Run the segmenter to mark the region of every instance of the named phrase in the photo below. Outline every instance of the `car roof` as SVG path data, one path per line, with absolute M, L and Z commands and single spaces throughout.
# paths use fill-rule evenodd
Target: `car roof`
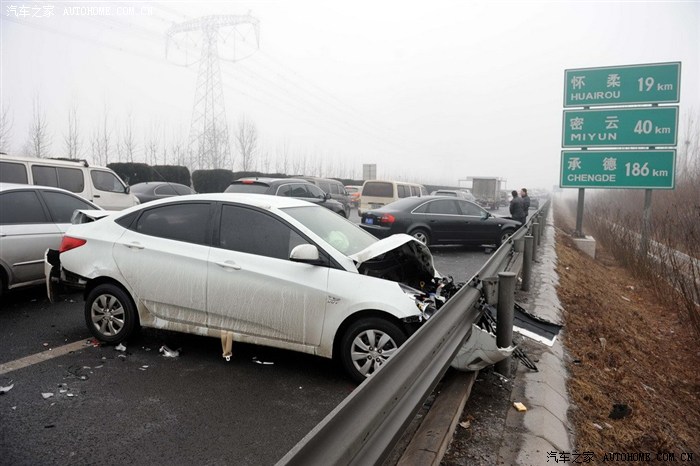
M 240 178 L 231 182 L 231 184 L 237 183 L 242 184 L 245 182 L 251 182 L 249 181 L 260 183 L 272 184 L 284 182 L 292 182 L 308 184 L 314 184 L 304 179 L 298 178 L 279 178 L 257 177 L 247 177 L 245 178 Z
M 68 193 L 80 197 L 77 194 L 61 188 L 48 186 L 27 184 L 10 183 L 6 182 L 0 182 L 0 192 L 16 190 L 23 190 L 30 189 L 34 190 L 51 191 L 55 191 L 59 192 Z
M 203 193 L 201 194 L 195 194 L 170 197 L 152 201 L 147 204 L 143 204 L 131 208 L 128 210 L 139 210 L 141 206 L 146 206 L 150 207 L 163 204 L 193 201 L 237 202 L 247 204 L 265 209 L 310 206 L 316 206 L 315 204 L 295 198 L 283 196 L 273 196 L 266 194 L 240 193 Z

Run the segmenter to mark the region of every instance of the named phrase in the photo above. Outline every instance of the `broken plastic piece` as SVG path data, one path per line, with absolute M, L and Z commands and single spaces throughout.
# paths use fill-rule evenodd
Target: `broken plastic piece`
M 120 343 L 120 344 L 115 347 L 115 350 L 118 351 L 125 352 L 127 347 Z
M 470 423 L 471 424 L 469 420 L 465 421 L 464 421 L 459 424 L 461 427 L 466 429 L 470 427 Z
M 603 430 L 603 427 L 600 425 L 596 423 L 591 424 L 598 430 Z
M 50 398 L 54 396 L 54 393 L 48 392 L 47 393 L 43 393 L 41 394 L 44 399 L 46 399 Z
M 527 409 L 525 405 L 523 403 L 519 402 L 514 402 L 513 405 L 518 412 L 523 412 L 527 411 Z
M 10 391 L 14 386 L 14 384 L 10 384 L 9 386 L 5 386 L 5 387 L 0 386 L 0 395 L 2 395 Z
M 274 362 L 262 361 L 257 358 L 258 357 L 253 357 L 252 359 L 255 363 L 263 365 L 274 365 Z
M 176 358 L 179 357 L 179 350 L 173 350 L 164 345 L 160 347 L 159 352 L 163 354 L 164 357 L 172 358 Z

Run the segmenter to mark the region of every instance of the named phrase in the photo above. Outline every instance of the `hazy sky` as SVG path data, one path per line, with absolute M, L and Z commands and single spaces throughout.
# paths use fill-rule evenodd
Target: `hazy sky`
M 507 179 L 508 187 L 547 187 L 558 184 L 562 124 L 564 69 L 571 68 L 682 61 L 680 124 L 691 111 L 700 112 L 700 2 L 568 2 L 381 1 L 283 0 L 227 2 L 39 2 L 2 0 L 0 27 L 0 100 L 13 116 L 11 151 L 19 154 L 27 143 L 34 99 L 45 112 L 52 138 L 51 155 L 62 156 L 70 106 L 77 106 L 85 158 L 90 158 L 90 139 L 106 110 L 115 142 L 130 115 L 142 160 L 146 140 L 156 140 L 167 147 L 178 140 L 187 145 L 197 78 L 201 33 L 178 37 L 193 41 L 190 49 L 171 47 L 165 58 L 165 31 L 174 24 L 209 15 L 251 15 L 260 21 L 259 50 L 251 28 L 222 29 L 219 47 L 227 117 L 231 131 L 243 114 L 255 123 L 259 133 L 261 153 L 269 153 L 271 170 L 284 142 L 293 158 L 305 158 L 307 165 L 324 163 L 325 176 L 361 176 L 362 163 L 377 163 L 378 176 L 452 185 L 469 176 L 499 176 Z M 103 7 L 73 16 L 74 7 Z M 234 169 L 239 169 L 240 155 L 234 159 Z

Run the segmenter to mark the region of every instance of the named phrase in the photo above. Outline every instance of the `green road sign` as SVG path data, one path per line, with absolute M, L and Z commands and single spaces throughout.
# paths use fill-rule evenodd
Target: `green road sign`
M 573 69 L 565 70 L 565 84 L 564 107 L 607 105 L 657 103 L 679 103 L 681 62 L 671 63 L 646 64 L 611 67 Z
M 628 108 L 580 110 L 564 110 L 562 148 L 585 147 L 676 146 L 678 110 L 677 106 L 662 107 Z
M 618 151 L 562 151 L 561 158 L 561 173 L 560 186 L 564 188 L 605 188 L 674 189 L 676 150 L 646 150 L 642 151 L 626 150 Z

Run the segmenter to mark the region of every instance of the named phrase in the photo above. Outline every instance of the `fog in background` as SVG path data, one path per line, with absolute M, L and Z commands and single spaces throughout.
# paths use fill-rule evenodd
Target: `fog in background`
M 7 153 L 27 154 L 30 129 L 37 115 L 45 115 L 49 156 L 66 156 L 66 137 L 72 120 L 78 128 L 80 157 L 102 164 L 126 160 L 123 144 L 131 130 L 133 161 L 162 164 L 182 161 L 188 147 L 202 34 L 182 34 L 166 49 L 165 32 L 175 24 L 209 15 L 251 15 L 260 21 L 259 48 L 253 28 L 221 28 L 218 44 L 226 113 L 231 139 L 231 157 L 221 167 L 240 171 L 243 160 L 232 138 L 243 118 L 254 125 L 258 137 L 251 166 L 260 170 L 286 172 L 361 179 L 362 164 L 377 163 L 378 177 L 450 185 L 470 176 L 498 176 L 507 179 L 507 188 L 549 188 L 558 184 L 565 69 L 675 61 L 682 61 L 679 141 L 683 141 L 684 119 L 700 110 L 700 2 L 577 2 L 351 1 L 129 2 L 3 2 L 0 20 L 0 103 L 9 123 Z M 54 6 L 52 17 L 18 17 L 10 7 L 24 6 L 36 12 L 45 5 Z M 110 137 L 109 159 L 94 160 L 95 139 L 101 134 Z M 110 7 L 110 15 L 65 15 L 73 7 Z

